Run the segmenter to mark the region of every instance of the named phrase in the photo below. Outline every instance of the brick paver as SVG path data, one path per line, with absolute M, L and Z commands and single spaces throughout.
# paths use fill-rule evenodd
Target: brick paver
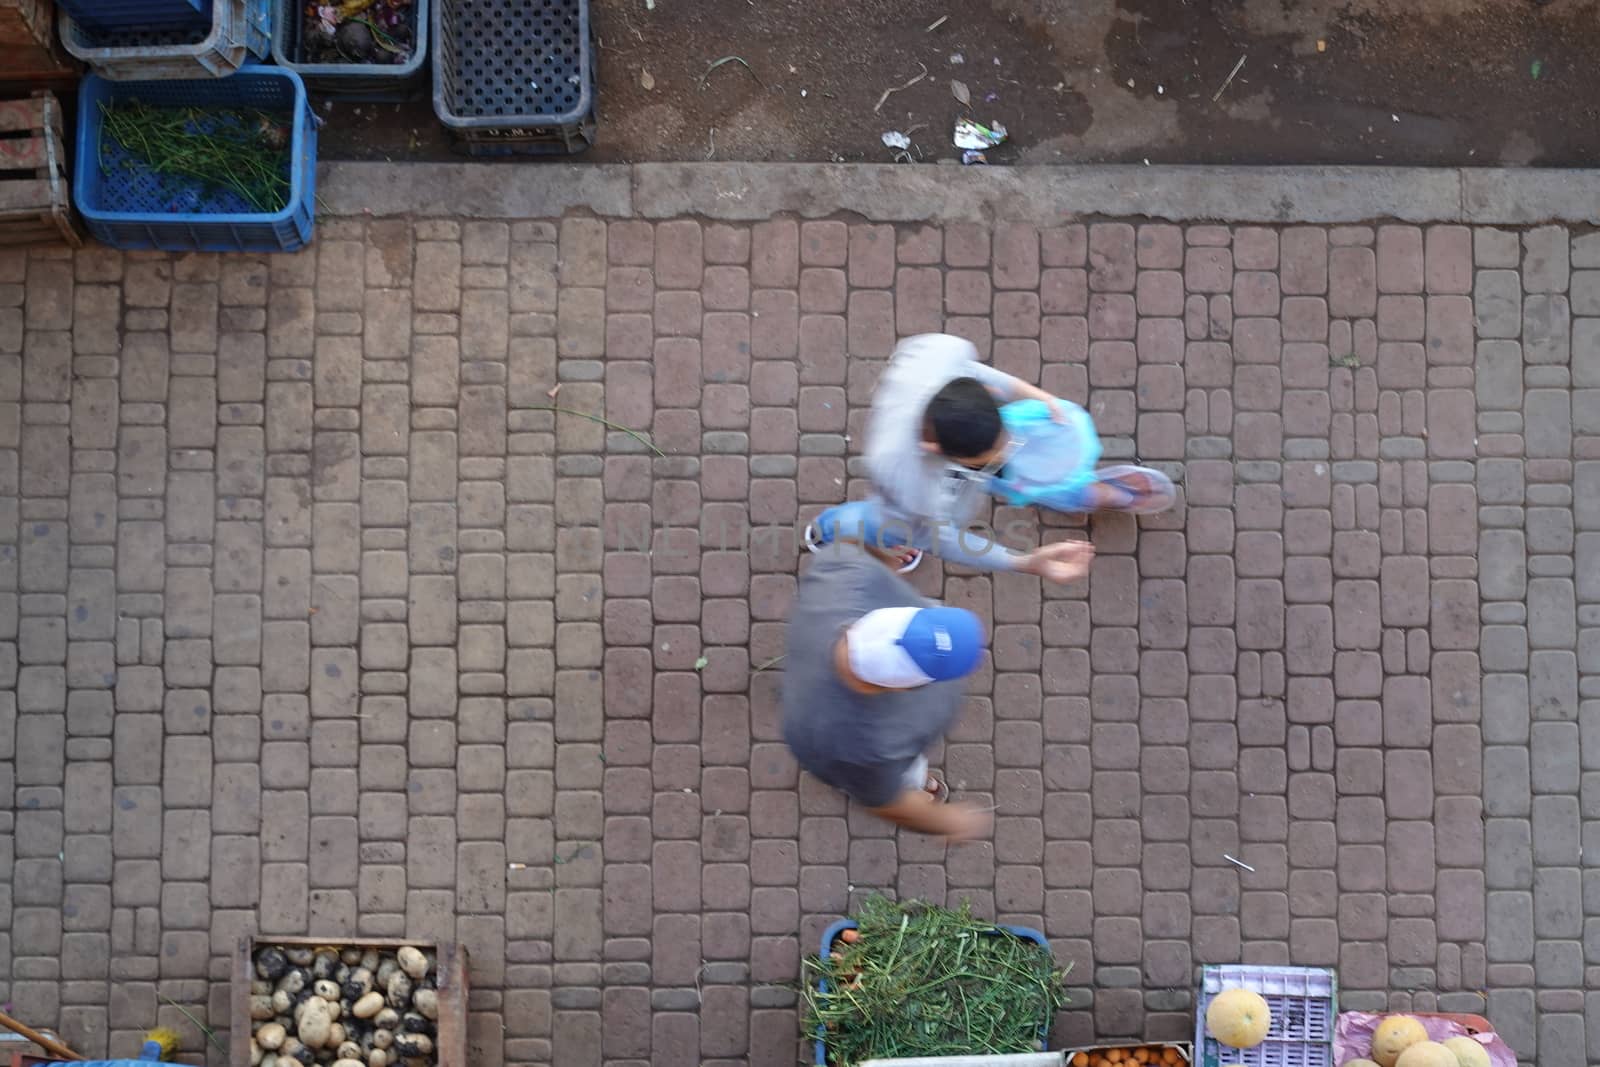
M 325 221 L 314 251 L 274 258 L 0 251 L 0 848 L 0 1002 L 92 1054 L 129 1055 L 157 1019 L 204 1043 L 167 997 L 225 1026 L 228 952 L 240 932 L 457 937 L 473 952 L 473 1064 L 793 1063 L 798 962 L 829 920 L 873 889 L 954 902 L 1045 931 L 1075 977 L 1055 1039 L 1188 1033 L 1192 966 L 1210 960 L 1338 966 L 1345 1006 L 1487 1011 L 1524 1058 L 1553 1066 L 1600 1056 L 1600 790 L 1600 317 L 1600 244 L 1553 227 L 1520 232 L 1454 227 L 905 226 L 777 220 L 755 224 L 550 221 Z M 896 334 L 941 328 L 969 335 L 992 361 L 1092 408 L 1111 458 L 1139 456 L 1182 477 L 1182 506 L 1142 522 L 1096 519 L 1094 576 L 1073 589 L 925 564 L 919 585 L 985 616 L 995 639 L 964 716 L 937 761 L 958 788 L 997 803 L 994 840 L 954 848 L 891 830 L 798 775 L 779 738 L 776 697 L 798 522 L 864 488 L 858 456 L 866 404 Z M 1076 521 L 1006 512 L 1053 536 Z

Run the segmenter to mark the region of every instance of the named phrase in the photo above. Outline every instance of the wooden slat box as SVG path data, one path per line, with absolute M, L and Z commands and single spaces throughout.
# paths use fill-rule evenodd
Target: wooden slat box
M 77 248 L 83 242 L 73 217 L 65 161 L 61 108 L 55 97 L 47 92 L 37 92 L 24 99 L 0 100 L 0 246 L 63 240 Z
M 251 1063 L 251 1042 L 252 1034 L 249 1001 L 251 985 L 255 976 L 254 957 L 258 948 L 281 947 L 329 948 L 338 951 L 348 948 L 375 949 L 392 952 L 402 946 L 412 946 L 435 956 L 438 1005 L 434 1060 L 436 1067 L 468 1067 L 467 1052 L 468 954 L 458 943 L 386 938 L 360 938 L 340 941 L 324 938 L 281 936 L 242 937 L 236 949 L 230 994 L 230 1063 L 244 1067 Z

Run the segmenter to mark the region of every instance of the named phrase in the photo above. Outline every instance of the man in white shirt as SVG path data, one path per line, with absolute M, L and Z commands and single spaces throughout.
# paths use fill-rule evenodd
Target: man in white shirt
M 883 534 L 896 525 L 907 533 L 895 539 L 917 549 L 936 546 L 942 557 L 984 570 L 1019 570 L 1056 581 L 1071 580 L 1057 544 L 1024 553 L 1013 552 L 991 537 L 963 534 L 982 505 L 990 478 L 1003 466 L 1010 447 L 1000 413 L 1000 404 L 1029 398 L 1045 402 L 1058 422 L 1066 421 L 1061 405 L 1051 394 L 980 361 L 972 343 L 951 335 L 929 334 L 908 337 L 899 344 L 876 389 L 866 432 L 865 457 L 876 500 L 842 517 L 847 533 L 861 516 Z M 1101 469 L 1085 492 L 1085 510 L 1152 511 L 1171 505 L 1172 486 L 1158 472 L 1127 466 Z

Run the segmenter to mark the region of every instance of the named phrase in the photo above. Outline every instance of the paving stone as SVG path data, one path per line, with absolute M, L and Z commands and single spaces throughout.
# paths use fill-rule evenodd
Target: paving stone
M 1319 295 L 1327 292 L 1328 278 L 1328 257 L 1327 234 L 1321 229 L 1296 227 L 1283 231 L 1280 237 L 1281 276 L 1283 293 L 1297 295 Z
M 1477 273 L 1474 291 L 1474 308 L 1480 338 L 1505 338 L 1514 339 L 1519 336 L 1521 324 L 1521 279 L 1517 272 L 1508 270 L 1484 270 Z
M 475 1040 L 482 1062 L 775 1062 L 795 1045 L 791 983 L 801 948 L 871 884 L 1044 926 L 1062 957 L 1094 971 L 1070 1023 L 1079 1039 L 1187 1024 L 1187 999 L 1141 985 L 1182 983 L 1198 958 L 1338 965 L 1349 995 L 1382 1008 L 1482 1010 L 1524 1051 L 1576 1048 L 1600 925 L 1580 849 L 1600 850 L 1600 764 L 1589 750 L 1600 641 L 1599 525 L 1600 254 L 1557 227 L 1518 232 L 1447 226 L 1227 228 L 1160 224 L 884 226 L 869 222 L 570 219 L 329 222 L 322 251 L 264 261 L 164 256 L 18 260 L 16 305 L 1 311 L 0 479 L 19 498 L 0 517 L 0 736 L 17 781 L 11 935 L 11 997 L 87 998 L 107 955 L 142 981 L 190 982 L 255 908 L 263 931 L 459 936 L 475 951 Z M 949 578 L 945 599 L 977 607 L 993 632 L 993 657 L 937 765 L 1001 807 L 993 842 L 954 850 L 883 827 L 796 772 L 773 712 L 780 675 L 748 666 L 781 655 L 793 555 L 714 545 L 718 525 L 779 522 L 866 490 L 857 455 L 873 385 L 898 334 L 940 328 L 971 337 L 994 366 L 1091 406 L 1108 455 L 1181 462 L 1186 510 L 1092 528 L 1101 553 L 1083 591 L 1040 591 L 1029 578 Z M 701 541 L 677 554 L 649 525 L 698 517 Z M 547 405 L 601 413 L 673 455 L 653 462 L 640 441 Z M 95 1007 L 49 1001 L 47 1024 Z
M 1524 255 L 1522 269 L 1526 291 L 1530 293 L 1549 293 L 1564 292 L 1568 287 L 1570 246 L 1567 232 L 1563 227 L 1547 226 L 1527 231 L 1523 234 Z

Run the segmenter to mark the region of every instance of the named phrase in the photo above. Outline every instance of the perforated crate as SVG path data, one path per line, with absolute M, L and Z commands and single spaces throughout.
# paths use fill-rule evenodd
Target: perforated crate
M 1333 971 L 1321 968 L 1238 965 L 1206 965 L 1202 971 L 1197 999 L 1195 1050 L 1196 1067 L 1222 1067 L 1233 1063 L 1248 1067 L 1333 1067 L 1333 1037 L 1337 1013 L 1337 982 Z M 1206 1032 L 1205 1014 L 1214 996 L 1228 988 L 1242 988 L 1256 992 L 1268 1002 L 1272 1017 L 1267 1039 L 1253 1049 L 1225 1048 Z
M 997 924 L 991 932 L 995 935 L 1009 935 L 1039 945 L 1048 953 L 1052 950 L 1048 940 L 1041 932 L 1032 928 Z M 858 922 L 848 919 L 841 919 L 829 925 L 823 933 L 820 942 L 820 955 L 825 958 L 834 950 L 834 946 L 843 932 L 858 928 Z M 825 1042 L 825 1031 L 819 1026 L 814 1044 L 814 1062 L 817 1067 L 828 1067 L 829 1062 Z M 1048 1037 L 1053 1020 L 1048 1014 L 1040 1023 L 1039 1032 L 1040 1050 L 1048 1049 Z M 824 978 L 818 980 L 818 991 L 825 994 L 829 992 L 829 982 Z
M 411 57 L 398 64 L 300 62 L 303 30 L 302 0 L 275 0 L 273 12 L 272 56 L 276 64 L 299 73 L 311 92 L 358 101 L 395 101 L 409 99 L 423 89 L 431 17 L 429 0 L 417 0 L 410 6 L 415 44 Z
M 592 145 L 596 132 L 594 54 L 588 0 L 435 0 L 433 24 L 434 54 L 433 84 L 435 113 L 458 139 L 458 149 L 472 155 L 574 154 Z
M 74 56 L 88 64 L 101 77 L 114 80 L 140 80 L 216 78 L 233 74 L 254 57 L 266 57 L 270 51 L 271 0 L 213 0 L 210 24 L 190 29 L 130 32 L 97 32 L 80 25 L 63 12 L 60 22 L 60 36 L 65 47 Z
M 196 29 L 210 26 L 212 0 L 57 0 L 58 6 L 83 27 L 96 32 L 119 32 L 176 29 Z
M 257 65 L 226 79 L 115 82 L 92 75 L 83 80 L 79 98 L 77 154 L 73 190 L 76 203 L 90 233 L 105 244 L 126 249 L 276 252 L 297 250 L 312 239 L 317 126 L 302 82 L 295 72 Z M 202 187 L 201 183 L 181 177 L 157 175 L 114 142 L 103 137 L 101 104 L 130 98 L 158 106 L 257 109 L 280 119 L 290 130 L 289 154 L 290 190 L 285 208 L 264 214 L 233 191 Z

